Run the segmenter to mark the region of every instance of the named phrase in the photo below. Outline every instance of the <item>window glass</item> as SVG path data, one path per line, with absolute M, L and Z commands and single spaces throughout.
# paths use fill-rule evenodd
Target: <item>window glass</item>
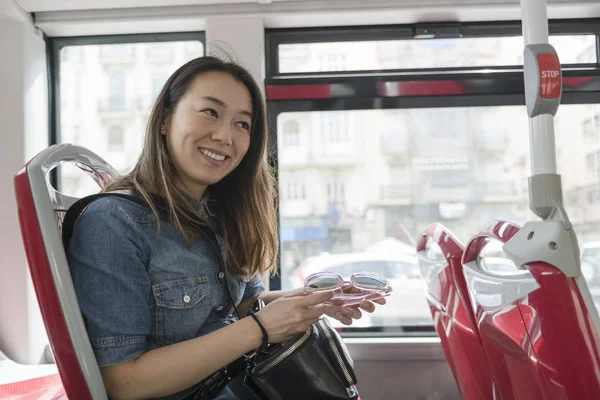
M 410 69 L 431 68 L 476 67 L 514 65 L 522 65 L 524 41 L 520 35 L 512 37 L 492 37 L 445 39 L 418 39 L 337 42 L 279 44 L 279 73 L 323 72 L 361 70 Z M 562 64 L 585 63 L 596 63 L 595 35 L 564 35 L 550 37 L 549 42 L 555 47 Z
M 417 272 L 415 239 L 425 226 L 433 222 L 441 222 L 465 243 L 487 223 L 499 219 L 522 225 L 528 220 L 537 219 L 529 210 L 527 180 L 531 173 L 530 168 L 528 117 L 524 106 L 343 111 L 352 141 L 342 152 L 335 145 L 323 146 L 319 139 L 330 134 L 323 129 L 337 129 L 328 123 L 335 111 L 287 112 L 278 115 L 278 129 L 287 119 L 297 121 L 302 137 L 293 157 L 288 157 L 289 150 L 280 144 L 278 150 L 279 184 L 283 194 L 291 182 L 303 181 L 305 189 L 303 198 L 291 198 L 282 194 L 280 211 L 282 288 L 291 288 L 300 285 L 308 274 L 342 265 L 340 274 L 347 278 L 354 272 L 371 268 L 378 269 L 382 262 Z M 565 205 L 579 238 L 589 282 L 600 285 L 600 145 L 598 124 L 591 133 L 589 123 L 600 111 L 599 105 L 561 105 L 556 118 L 557 168 L 562 177 Z M 386 269 L 387 276 L 394 289 L 387 306 L 381 307 L 368 318 L 371 325 L 396 330 L 400 326 L 431 325 L 431 316 L 419 274 L 399 274 L 394 270 Z M 519 270 L 505 260 L 505 256 L 491 245 L 486 250 L 487 268 L 511 273 Z M 453 121 L 460 129 L 448 129 L 446 115 L 454 113 Z M 385 145 L 396 135 L 401 146 Z
M 493 276 L 512 276 L 522 274 L 527 271 L 525 271 L 524 267 L 518 267 L 505 253 L 502 247 L 503 243 L 497 240 L 490 240 L 484 247 L 479 255 L 478 261 L 480 268 L 491 273 Z
M 120 112 L 125 111 L 125 101 L 126 97 L 125 90 L 125 70 L 110 71 L 109 79 L 108 107 L 103 110 L 114 112 Z
M 300 138 L 298 121 L 290 120 L 286 121 L 283 127 L 283 146 L 288 147 L 295 147 L 299 146 L 299 142 Z
M 147 119 L 152 105 L 169 75 L 185 62 L 204 53 L 202 41 L 191 40 L 154 43 L 135 43 L 67 46 L 62 48 L 59 55 L 60 69 L 60 142 L 80 145 L 94 151 L 120 172 L 125 173 L 133 166 L 141 150 Z M 77 168 L 64 166 L 59 168 L 59 179 L 62 191 L 71 195 L 78 196 L 97 191 L 96 184 Z
M 124 129 L 122 125 L 114 125 L 109 128 L 107 140 L 108 140 L 108 151 L 115 151 L 119 152 L 124 150 Z

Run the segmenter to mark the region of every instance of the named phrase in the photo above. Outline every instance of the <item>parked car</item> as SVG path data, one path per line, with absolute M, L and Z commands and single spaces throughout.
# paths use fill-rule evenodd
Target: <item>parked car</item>
M 416 256 L 411 254 L 393 253 L 370 253 L 331 254 L 325 254 L 307 258 L 290 277 L 290 287 L 299 287 L 303 285 L 306 277 L 315 272 L 333 272 L 348 281 L 354 272 L 368 272 L 385 276 L 394 290 L 387 299 L 387 305 L 378 307 L 374 314 L 366 315 L 366 319 L 355 326 L 364 326 L 368 322 L 370 326 L 398 326 L 431 325 L 432 323 L 429 307 L 425 297 L 423 280 L 421 280 Z

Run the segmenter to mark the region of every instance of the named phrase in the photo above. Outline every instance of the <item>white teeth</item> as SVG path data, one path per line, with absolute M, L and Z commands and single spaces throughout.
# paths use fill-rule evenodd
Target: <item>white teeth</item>
M 205 155 L 212 159 L 219 161 L 223 161 L 225 158 L 225 156 L 221 155 L 215 153 L 205 149 L 199 148 L 200 152 Z

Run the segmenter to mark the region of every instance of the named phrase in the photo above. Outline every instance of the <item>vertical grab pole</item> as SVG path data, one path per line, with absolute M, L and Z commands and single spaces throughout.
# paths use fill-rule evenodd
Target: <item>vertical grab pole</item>
M 560 269 L 566 276 L 581 279 L 578 244 L 576 236 L 563 205 L 561 179 L 556 170 L 554 119 L 559 106 L 562 93 L 562 77 L 559 59 L 554 48 L 548 42 L 548 27 L 546 5 L 546 0 L 521 0 L 523 37 L 525 43 L 523 63 L 526 105 L 529 118 L 532 172 L 529 178 L 529 207 L 542 221 L 529 221 L 502 247 L 517 265 L 524 265 L 537 261 L 546 262 Z M 600 329 L 600 317 L 597 321 Z
M 529 120 L 531 163 L 532 175 L 543 174 L 556 174 L 556 168 L 554 118 L 553 114 L 542 114 L 530 118 Z M 548 44 L 548 28 L 546 0 L 521 0 L 522 18 L 522 31 L 525 45 Z M 525 85 L 532 84 L 525 81 Z
M 529 189 L 530 209 L 537 215 L 544 220 L 551 217 L 558 207 L 562 207 L 562 192 L 560 176 L 557 174 L 555 144 L 554 119 L 560 103 L 562 92 L 562 75 L 559 60 L 555 50 L 548 42 L 548 26 L 546 6 L 546 0 L 521 0 L 522 18 L 522 28 L 524 40 L 524 54 L 523 63 L 525 92 L 527 111 L 529 118 L 531 168 L 533 174 L 529 179 Z

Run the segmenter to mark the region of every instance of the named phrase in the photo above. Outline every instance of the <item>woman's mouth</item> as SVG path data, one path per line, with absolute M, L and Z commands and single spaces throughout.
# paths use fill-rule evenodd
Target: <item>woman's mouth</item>
M 215 152 L 204 148 L 198 147 L 198 151 L 205 156 L 206 159 L 214 165 L 222 165 L 227 158 L 229 158 L 228 156 L 218 153 Z

